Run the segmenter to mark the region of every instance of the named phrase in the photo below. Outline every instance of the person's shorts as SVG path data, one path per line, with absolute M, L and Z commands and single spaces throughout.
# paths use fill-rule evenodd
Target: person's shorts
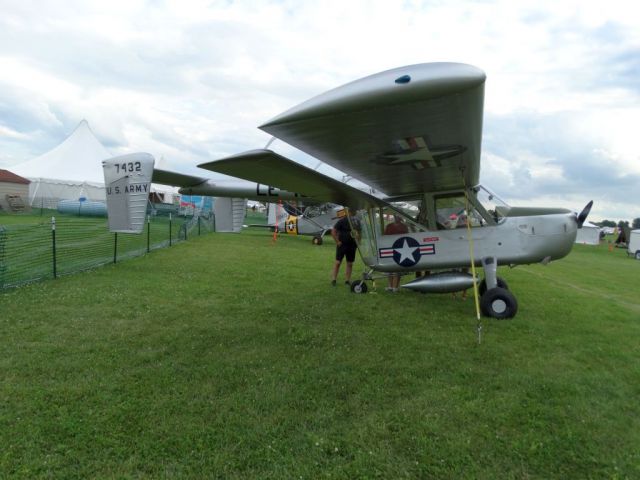
M 346 244 L 344 243 L 336 247 L 336 260 L 341 262 L 343 258 L 346 257 L 347 262 L 352 263 L 354 262 L 356 254 L 357 245 L 352 243 Z

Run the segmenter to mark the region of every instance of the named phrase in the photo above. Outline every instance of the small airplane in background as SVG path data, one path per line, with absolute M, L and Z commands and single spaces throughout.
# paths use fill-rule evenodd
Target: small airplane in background
M 259 225 L 253 224 L 248 226 L 257 227 L 267 227 L 273 230 L 291 235 L 305 235 L 312 236 L 312 243 L 315 245 L 322 245 L 324 235 L 332 229 L 337 220 L 345 216 L 348 212 L 344 207 L 330 203 L 325 203 L 317 205 L 311 205 L 301 208 L 295 206 L 286 202 L 275 204 L 271 203 L 267 205 L 267 225 Z
M 480 293 L 477 305 L 486 317 L 511 318 L 517 314 L 518 302 L 505 281 L 497 276 L 497 265 L 545 264 L 566 256 L 573 247 L 577 231 L 587 218 L 592 201 L 578 214 L 562 208 L 511 207 L 479 183 L 485 73 L 474 66 L 455 63 L 428 63 L 397 68 L 360 79 L 317 96 L 274 118 L 259 128 L 358 180 L 383 194 L 375 196 L 301 165 L 267 149 L 253 150 L 201 165 L 205 169 L 277 187 L 279 196 L 295 191 L 294 198 L 303 198 L 305 202 L 330 203 L 347 207 L 363 262 L 368 268 L 361 280 L 352 283 L 351 290 L 356 293 L 367 292 L 367 282 L 379 274 L 439 271 L 404 283 L 403 288 L 424 292 L 453 292 L 472 288 Z M 113 166 L 122 159 L 104 161 L 106 185 L 122 182 L 132 185 L 151 180 L 142 175 L 114 175 Z M 205 179 L 184 176 L 190 180 L 180 189 L 192 194 L 220 195 L 206 189 Z M 386 224 L 394 214 L 402 218 L 407 232 L 385 235 Z M 399 209 L 394 202 L 414 202 L 418 213 L 412 216 Z M 142 159 L 153 161 L 148 154 L 133 154 L 128 160 Z M 475 267 L 483 267 L 484 277 L 480 282 L 475 273 Z M 160 182 L 161 173 L 153 171 L 154 181 Z

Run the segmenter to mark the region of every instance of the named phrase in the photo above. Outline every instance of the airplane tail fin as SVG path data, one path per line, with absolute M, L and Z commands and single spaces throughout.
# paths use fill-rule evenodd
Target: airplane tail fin
M 130 233 L 141 233 L 144 227 L 151 182 L 155 160 L 153 156 L 147 153 L 135 153 L 106 159 L 102 163 L 105 182 L 109 229 L 111 232 Z
M 289 214 L 282 205 L 274 203 L 268 203 L 268 213 L 267 224 L 270 226 L 274 226 L 283 222 L 288 218 Z

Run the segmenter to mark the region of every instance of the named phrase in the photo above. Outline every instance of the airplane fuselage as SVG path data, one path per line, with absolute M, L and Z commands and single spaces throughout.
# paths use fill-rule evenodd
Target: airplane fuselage
M 510 217 L 496 225 L 487 225 L 470 229 L 475 262 L 478 267 L 484 257 L 495 257 L 500 265 L 528 264 L 560 259 L 568 254 L 573 246 L 577 231 L 577 226 L 574 214 L 563 214 Z M 377 235 L 375 246 L 360 244 L 364 262 L 375 270 L 383 272 L 414 271 L 454 268 L 462 268 L 470 266 L 471 260 L 469 231 L 465 228 L 458 228 L 394 235 Z
M 198 195 L 218 197 L 244 198 L 264 202 L 276 203 L 279 201 L 289 201 L 302 200 L 304 197 L 297 193 L 258 183 L 241 181 L 235 182 L 223 182 L 210 180 L 193 186 L 179 188 L 179 193 L 187 195 Z

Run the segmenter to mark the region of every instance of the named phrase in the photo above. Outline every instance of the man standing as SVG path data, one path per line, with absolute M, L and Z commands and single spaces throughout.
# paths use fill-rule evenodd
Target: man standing
M 352 234 L 352 221 L 355 229 L 357 220 L 356 218 L 348 214 L 336 222 L 331 232 L 332 237 L 336 243 L 336 250 L 335 261 L 332 272 L 332 279 L 331 284 L 335 287 L 337 277 L 342 260 L 346 257 L 346 261 L 345 284 L 350 285 L 353 264 L 355 257 L 357 246 L 356 242 Z
M 388 224 L 385 229 L 384 235 L 393 235 L 404 234 L 408 233 L 408 228 L 399 215 L 394 215 L 394 221 Z M 401 276 L 397 273 L 389 273 L 388 280 L 388 286 L 385 290 L 396 293 L 399 289 L 400 280 Z

